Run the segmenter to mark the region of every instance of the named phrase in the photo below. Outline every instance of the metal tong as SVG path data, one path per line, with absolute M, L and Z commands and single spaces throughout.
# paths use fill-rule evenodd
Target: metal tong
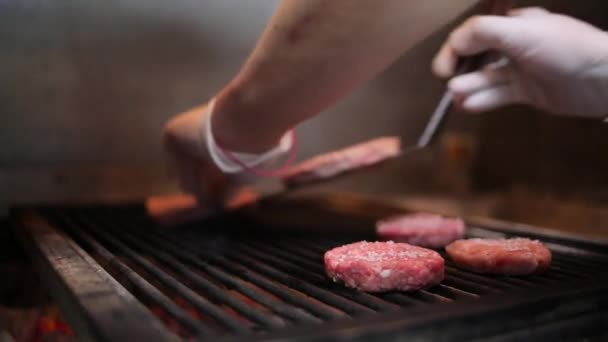
M 447 120 L 448 115 L 453 106 L 454 96 L 447 88 L 432 115 L 417 143 L 417 148 L 423 148 L 428 146 L 433 143 Z M 509 10 L 514 7 L 514 1 L 510 0 L 483 0 L 478 4 L 476 12 L 481 14 L 492 15 L 506 15 Z M 490 52 L 486 52 L 481 54 L 465 58 L 461 58 L 458 64 L 456 75 L 462 75 L 477 70 L 485 65 L 492 56 Z

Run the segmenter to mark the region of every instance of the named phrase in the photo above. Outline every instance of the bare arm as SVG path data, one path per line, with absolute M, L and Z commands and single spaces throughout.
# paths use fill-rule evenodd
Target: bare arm
M 231 151 L 255 153 L 266 151 L 275 146 L 285 132 L 302 121 L 316 115 L 371 78 L 391 63 L 403 52 L 476 2 L 476 0 L 283 0 L 252 53 L 238 74 L 216 97 L 212 120 L 213 136 Z M 230 188 L 236 186 L 241 173 L 227 174 L 219 169 L 209 154 L 207 134 L 202 134 L 203 123 L 208 107 L 204 105 L 173 117 L 165 127 L 164 143 L 184 189 L 196 195 L 201 203 L 216 201 L 231 193 Z
M 214 132 L 230 149 L 246 152 L 258 152 L 273 146 L 284 132 L 298 123 L 319 113 L 384 69 L 406 50 L 473 4 L 476 0 L 373 0 L 284 0 L 271 20 L 253 52 L 236 77 L 217 96 L 214 119 Z

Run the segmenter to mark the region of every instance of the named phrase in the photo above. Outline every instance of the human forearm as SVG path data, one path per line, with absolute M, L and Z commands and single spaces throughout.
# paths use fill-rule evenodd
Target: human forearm
M 414 1 L 392 0 L 284 0 L 278 9 L 251 55 L 237 76 L 218 94 L 214 117 L 214 130 L 227 147 L 246 152 L 257 152 L 273 145 L 285 131 L 300 122 L 317 114 L 363 83 L 369 80 L 395 60 L 400 54 L 473 3 L 474 0 L 445 1 L 441 0 Z

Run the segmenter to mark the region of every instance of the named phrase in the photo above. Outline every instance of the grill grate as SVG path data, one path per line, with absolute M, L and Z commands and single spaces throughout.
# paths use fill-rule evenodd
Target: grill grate
M 374 325 L 382 331 L 400 329 L 412 335 L 427 323 L 445 320 L 444 316 L 455 309 L 463 319 L 473 312 L 501 311 L 499 303 L 512 300 L 511 308 L 521 297 L 531 302 L 544 300 L 548 296 L 565 296 L 572 291 L 594 291 L 607 289 L 608 255 L 596 247 L 587 249 L 581 244 L 569 244 L 561 240 L 548 240 L 554 255 L 554 261 L 548 273 L 524 278 L 484 276 L 458 269 L 446 257 L 446 278 L 440 285 L 422 291 L 369 294 L 351 290 L 330 281 L 324 274 L 323 253 L 333 247 L 360 240 L 362 235 L 342 236 L 291 233 L 275 234 L 246 234 L 233 226 L 246 223 L 218 221 L 174 230 L 161 229 L 148 220 L 140 209 L 99 208 L 95 209 L 57 209 L 37 211 L 37 215 L 50 222 L 49 227 L 67 240 L 72 239 L 162 322 L 168 332 L 183 339 L 209 339 L 242 337 L 266 339 L 275 336 L 312 336 L 325 330 L 324 334 L 348 332 L 350 337 L 372 333 Z M 585 314 L 592 315 L 588 322 L 606 321 L 606 301 L 605 294 L 584 305 L 579 304 L 562 316 L 554 309 L 548 322 L 546 312 L 517 327 L 516 322 L 505 336 L 498 333 L 508 325 L 504 319 L 494 320 L 484 328 L 458 330 L 463 338 L 504 338 L 528 336 L 530 322 L 539 319 L 539 332 L 548 331 L 553 334 L 554 321 L 565 320 L 578 328 Z M 478 237 L 513 235 L 507 232 L 486 227 L 472 226 L 468 230 L 470 235 Z M 43 250 L 34 230 L 23 224 L 25 240 L 34 241 L 35 250 Z M 71 276 L 55 270 L 67 284 Z M 248 222 L 248 232 L 263 232 Z M 362 330 L 355 334 L 356 327 L 363 321 L 368 322 Z M 85 309 L 86 317 L 95 316 L 95 309 Z M 577 315 L 577 320 L 570 322 L 571 315 Z

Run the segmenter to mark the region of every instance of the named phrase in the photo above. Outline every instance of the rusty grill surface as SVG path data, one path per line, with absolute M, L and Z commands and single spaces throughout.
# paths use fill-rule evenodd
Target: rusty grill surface
M 268 233 L 253 224 L 242 221 L 209 221 L 174 230 L 161 229 L 146 217 L 140 208 L 81 208 L 30 211 L 19 220 L 21 235 L 37 261 L 45 280 L 55 284 L 53 288 L 77 333 L 92 339 L 115 340 L 142 338 L 149 340 L 248 339 L 271 340 L 285 338 L 318 339 L 352 338 L 389 340 L 405 337 L 512 340 L 535 337 L 602 336 L 604 324 L 608 323 L 608 254 L 604 246 L 537 235 L 531 236 L 543 239 L 554 255 L 552 266 L 546 274 L 527 277 L 482 276 L 458 269 L 446 256 L 446 279 L 439 285 L 422 291 L 369 294 L 351 290 L 330 281 L 324 274 L 323 253 L 332 247 L 372 237 L 365 234 L 334 234 Z M 514 236 L 500 229 L 469 224 L 467 233 L 473 237 Z

